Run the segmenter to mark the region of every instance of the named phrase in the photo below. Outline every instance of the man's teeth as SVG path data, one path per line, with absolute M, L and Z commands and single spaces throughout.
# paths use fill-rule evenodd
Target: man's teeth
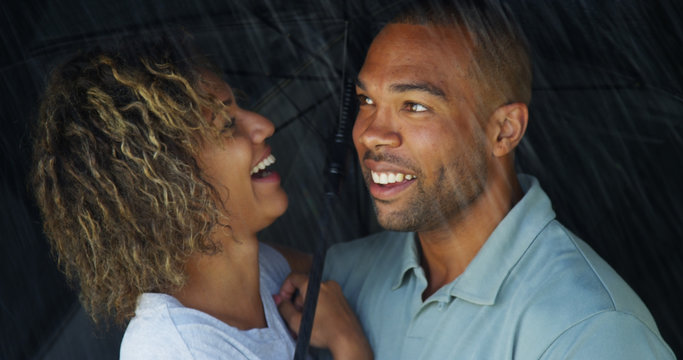
M 410 181 L 411 180 L 416 179 L 416 176 L 409 174 L 398 173 L 384 172 L 380 173 L 371 171 L 372 179 L 374 183 L 383 185 L 406 181 Z
M 253 168 L 251 171 L 250 175 L 256 174 L 258 172 L 265 169 L 266 167 L 271 165 L 276 162 L 276 158 L 271 154 L 265 158 L 255 166 Z

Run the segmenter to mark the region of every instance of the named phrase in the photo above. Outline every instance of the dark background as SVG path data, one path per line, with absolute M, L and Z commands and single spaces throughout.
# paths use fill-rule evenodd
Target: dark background
M 330 244 L 377 231 L 350 146 L 334 146 L 335 133 L 347 141 L 355 110 L 341 111 L 343 79 L 353 80 L 374 33 L 401 1 L 190 1 L 171 0 L 162 2 L 65 0 L 57 2 L 32 0 L 1 3 L 0 112 L 0 359 L 117 358 L 121 329 L 92 326 L 50 256 L 26 179 L 30 161 L 30 132 L 48 69 L 64 56 L 83 47 L 133 32 L 183 26 L 225 72 L 228 83 L 247 94 L 242 105 L 267 115 L 279 128 L 271 143 L 291 206 L 287 213 L 261 235 L 263 239 L 311 251 L 315 246 L 318 221 L 327 214 L 322 198 L 326 170 L 334 159 L 344 167 L 340 198 L 333 206 Z M 553 201 L 559 219 L 596 249 L 632 286 L 652 311 L 663 336 L 678 355 L 683 354 L 681 294 L 682 285 L 683 191 L 683 29 L 680 0 L 651 0 L 557 1 L 507 0 L 530 39 L 534 62 L 534 89 L 528 133 L 518 152 L 519 170 L 536 175 Z M 340 113 L 347 113 L 348 121 L 340 121 Z

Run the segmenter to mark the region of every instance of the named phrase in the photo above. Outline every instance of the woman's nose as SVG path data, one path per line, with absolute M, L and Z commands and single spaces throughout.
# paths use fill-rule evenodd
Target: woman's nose
M 255 143 L 259 143 L 264 142 L 268 138 L 273 135 L 275 128 L 273 124 L 270 120 L 263 116 L 257 113 L 249 111 L 244 110 L 245 114 L 242 116 L 244 120 L 244 126 L 247 133 L 251 139 Z

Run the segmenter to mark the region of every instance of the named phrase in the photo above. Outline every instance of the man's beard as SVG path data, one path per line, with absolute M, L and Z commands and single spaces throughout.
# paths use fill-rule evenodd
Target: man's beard
M 436 179 L 432 184 L 425 184 L 425 174 L 417 172 L 416 188 L 412 193 L 410 198 L 403 200 L 404 205 L 400 208 L 389 211 L 381 210 L 382 200 L 374 199 L 373 203 L 379 224 L 387 230 L 402 231 L 425 231 L 434 229 L 462 215 L 480 196 L 484 190 L 487 179 L 486 153 L 483 147 L 477 146 L 477 151 L 472 153 L 468 156 L 460 156 L 450 163 L 439 168 L 435 175 Z

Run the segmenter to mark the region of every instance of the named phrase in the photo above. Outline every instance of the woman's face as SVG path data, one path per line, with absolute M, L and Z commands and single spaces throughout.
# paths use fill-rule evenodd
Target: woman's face
M 226 105 L 233 122 L 217 114 L 213 119 L 211 114 L 207 114 L 207 118 L 221 133 L 221 143 L 206 141 L 199 153 L 198 160 L 203 176 L 219 193 L 227 212 L 228 222 L 235 237 L 252 235 L 269 225 L 286 210 L 288 202 L 287 196 L 280 186 L 280 175 L 267 167 L 275 161 L 270 148 L 264 141 L 274 133 L 274 126 L 269 120 L 258 114 L 242 109 L 237 105 L 230 87 L 216 75 L 204 73 L 202 85 L 206 90 Z

